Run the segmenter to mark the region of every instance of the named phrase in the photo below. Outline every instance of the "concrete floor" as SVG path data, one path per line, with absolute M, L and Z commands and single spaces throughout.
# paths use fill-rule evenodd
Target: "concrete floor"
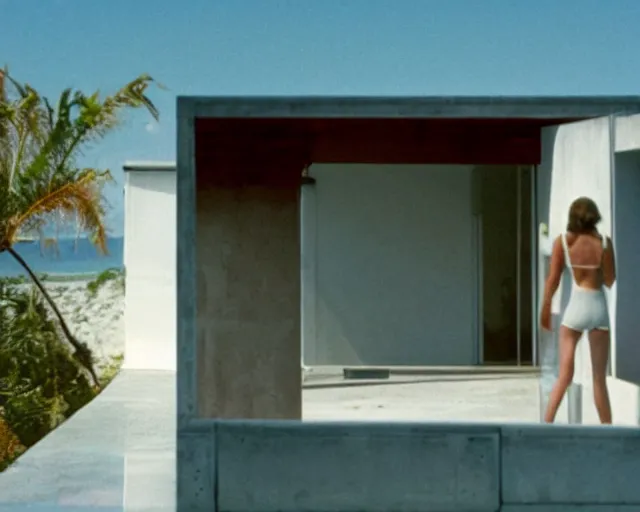
M 434 421 L 506 422 L 539 422 L 538 376 L 532 372 L 482 374 L 470 372 L 466 374 L 408 375 L 391 375 L 390 380 L 374 381 L 344 381 L 341 376 L 309 375 L 306 380 L 303 395 L 303 413 L 306 420 Z
M 170 372 L 123 371 L 100 396 L 22 456 L 13 466 L 0 475 L 0 512 L 30 510 L 67 511 L 175 510 L 175 374 Z M 476 372 L 394 375 L 385 381 L 344 381 L 340 370 L 318 370 L 308 375 L 303 394 L 305 420 L 344 420 L 516 422 L 538 422 L 538 378 L 532 374 L 508 372 L 483 374 Z

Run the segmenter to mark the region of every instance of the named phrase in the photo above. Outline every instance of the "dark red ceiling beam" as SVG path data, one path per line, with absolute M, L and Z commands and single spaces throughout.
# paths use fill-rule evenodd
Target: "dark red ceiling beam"
M 463 164 L 474 165 L 491 164 L 518 165 L 537 164 L 540 160 L 540 122 L 485 120 L 365 120 L 361 119 L 267 120 L 214 120 L 204 119 L 196 122 L 196 162 L 198 175 L 207 174 L 206 180 L 226 183 L 269 182 L 269 174 L 279 175 L 284 183 L 292 183 L 300 174 L 305 165 L 313 163 L 424 164 Z

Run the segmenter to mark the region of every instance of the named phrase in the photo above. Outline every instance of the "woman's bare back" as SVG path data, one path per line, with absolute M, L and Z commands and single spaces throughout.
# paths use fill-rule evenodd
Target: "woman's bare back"
M 599 289 L 604 285 L 603 266 L 603 261 L 604 251 L 602 238 L 598 233 L 588 234 L 576 234 L 570 232 L 566 234 L 569 256 L 572 268 L 568 270 L 573 272 L 574 279 L 579 286 L 588 289 Z

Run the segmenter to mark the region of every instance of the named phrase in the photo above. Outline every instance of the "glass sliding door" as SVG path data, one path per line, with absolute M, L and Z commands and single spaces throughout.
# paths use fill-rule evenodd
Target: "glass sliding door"
M 529 166 L 478 166 L 479 208 L 477 233 L 479 233 L 478 284 L 481 322 L 478 337 L 483 363 L 489 365 L 528 365 L 532 363 L 531 336 L 531 263 L 531 170 Z

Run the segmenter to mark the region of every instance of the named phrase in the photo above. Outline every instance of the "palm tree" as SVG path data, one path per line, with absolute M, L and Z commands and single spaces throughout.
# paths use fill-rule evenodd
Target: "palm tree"
M 158 110 L 146 94 L 148 88 L 154 81 L 149 75 L 143 74 L 127 84 L 115 93 L 102 99 L 98 92 L 89 95 L 77 90 L 67 89 L 62 92 L 55 106 L 28 84 L 22 84 L 11 77 L 6 70 L 0 73 L 0 253 L 6 251 L 21 265 L 40 291 L 54 314 L 66 338 L 75 350 L 75 358 L 90 374 L 96 386 L 100 384 L 93 367 L 92 355 L 87 345 L 77 340 L 70 330 L 56 305 L 39 279 L 13 246 L 23 236 L 39 232 L 57 215 L 67 218 L 77 217 L 81 229 L 88 234 L 100 252 L 107 253 L 107 232 L 105 224 L 106 203 L 102 192 L 105 185 L 112 180 L 109 170 L 82 167 L 76 162 L 84 149 L 100 140 L 119 126 L 123 114 L 130 109 L 144 109 L 157 120 L 159 116 Z M 9 85 L 14 90 L 9 94 Z

